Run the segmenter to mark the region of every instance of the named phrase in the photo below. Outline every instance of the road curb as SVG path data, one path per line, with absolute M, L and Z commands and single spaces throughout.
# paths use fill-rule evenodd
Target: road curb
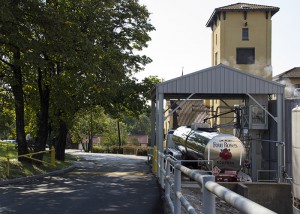
M 75 169 L 77 167 L 74 165 L 67 168 L 50 172 L 48 173 L 35 175 L 26 177 L 18 178 L 2 181 L 0 181 L 0 186 L 2 186 L 16 183 L 23 182 L 36 179 L 39 179 L 50 176 L 54 176 L 62 174 L 64 174 Z

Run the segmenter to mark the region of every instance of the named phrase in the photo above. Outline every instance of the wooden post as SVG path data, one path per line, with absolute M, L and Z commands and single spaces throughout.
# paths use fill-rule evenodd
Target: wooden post
M 10 175 L 10 170 L 9 157 L 7 157 L 7 179 Z
M 53 145 L 52 144 L 51 151 L 51 158 L 50 163 L 52 167 L 55 167 L 55 149 Z

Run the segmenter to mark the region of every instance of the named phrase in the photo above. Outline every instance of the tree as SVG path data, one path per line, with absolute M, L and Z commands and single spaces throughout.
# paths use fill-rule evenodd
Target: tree
M 100 106 L 93 106 L 95 107 L 85 108 L 87 109 L 82 109 L 78 112 L 76 114 L 70 133 L 74 142 L 81 142 L 83 138 L 83 135 L 88 136 L 89 141 L 88 146 L 88 148 L 84 148 L 85 151 L 92 151 L 92 140 L 95 135 L 101 135 L 106 128 L 107 124 L 107 117 L 104 113 L 103 108 Z
M 75 18 L 75 23 L 80 23 L 80 30 L 79 35 L 83 34 L 83 38 L 88 38 L 87 44 L 80 50 L 84 50 L 87 45 L 89 53 L 84 52 L 84 57 L 91 56 L 83 62 L 85 63 L 89 62 L 87 68 L 80 68 L 75 79 L 79 82 L 78 93 L 68 96 L 78 100 L 82 100 L 76 110 L 92 105 L 99 105 L 103 106 L 106 112 L 115 117 L 119 117 L 120 108 L 124 109 L 123 105 L 131 103 L 130 109 L 134 108 L 136 102 L 125 102 L 124 96 L 120 96 L 122 92 L 137 86 L 136 80 L 130 79 L 127 75 L 140 71 L 143 65 L 150 62 L 150 58 L 132 53 L 135 49 L 140 50 L 146 46 L 146 42 L 151 40 L 147 33 L 154 29 L 148 22 L 148 18 L 149 14 L 145 7 L 139 5 L 136 0 L 130 1 L 109 1 L 105 2 L 93 1 L 87 2 L 80 6 L 76 5 L 79 9 L 74 11 L 79 11 L 78 16 L 74 16 L 73 11 L 70 16 Z M 74 113 L 62 109 L 60 104 L 60 111 L 64 114 L 64 118 L 71 118 L 65 115 L 74 115 Z
M 103 143 L 102 145 L 106 146 L 109 150 L 109 147 L 114 146 L 122 146 L 126 144 L 127 142 L 128 134 L 126 126 L 124 123 L 120 122 L 120 133 L 121 145 L 119 145 L 119 137 L 118 133 L 117 120 L 112 118 L 108 117 L 106 128 L 104 130 L 102 136 L 104 139 Z
M 15 126 L 15 115 L 13 111 L 12 100 L 13 100 L 12 95 L 10 89 L 7 85 L 2 83 L 1 85 L 0 83 L 0 139 L 6 139 L 15 138 L 15 134 L 14 130 Z
M 143 66 L 151 61 L 148 57 L 136 54 L 133 50 L 140 50 L 145 47 L 150 39 L 148 32 L 155 30 L 149 22 L 149 14 L 146 8 L 138 4 L 136 0 L 113 0 L 103 1 L 91 0 L 87 1 L 51 0 L 46 1 L 22 0 L 15 1 L 3 0 L 0 9 L 0 30 L 1 78 L 11 86 L 14 95 L 15 103 L 17 137 L 19 144 L 19 154 L 27 153 L 26 149 L 24 111 L 25 107 L 24 96 L 29 99 L 27 105 L 36 112 L 37 123 L 36 140 L 38 150 L 44 150 L 49 132 L 56 133 L 56 148 L 58 153 L 62 153 L 65 147 L 66 135 L 72 124 L 73 115 L 83 107 L 102 104 L 107 112 L 112 112 L 111 107 L 118 106 L 120 110 L 124 101 L 115 96 L 115 92 L 124 89 L 125 85 L 135 87 L 136 81 L 129 78 L 130 75 L 141 70 Z M 136 109 L 135 105 L 130 106 L 127 101 L 126 109 Z M 132 103 L 133 95 L 128 99 Z
M 23 93 L 24 95 L 23 86 L 23 74 L 22 70 L 25 65 L 24 61 L 26 61 L 23 54 L 28 51 L 27 40 L 29 36 L 28 32 L 25 26 L 28 24 L 28 16 L 24 16 L 24 12 L 20 9 L 24 6 L 24 2 L 18 1 L 8 1 L 6 0 L 1 2 L 0 11 L 0 27 L 1 25 L 0 32 L 0 49 L 1 73 L 1 77 L 3 82 L 11 86 L 12 91 L 15 101 L 16 127 L 16 131 L 18 146 L 18 155 L 26 154 L 28 152 L 25 138 L 24 121 L 24 100 Z
M 150 135 L 151 131 L 151 122 L 149 117 L 145 114 L 142 114 L 137 117 L 139 118 L 125 118 L 125 123 L 128 127 L 128 131 L 132 134 L 141 134 Z
M 151 95 L 151 93 L 152 91 L 159 82 L 160 84 L 161 80 L 157 77 L 159 76 L 151 76 L 150 74 L 150 76 L 143 79 L 141 85 L 143 86 L 142 90 L 142 94 L 144 98 L 145 99 L 149 101 L 150 100 L 151 100 L 152 93 Z

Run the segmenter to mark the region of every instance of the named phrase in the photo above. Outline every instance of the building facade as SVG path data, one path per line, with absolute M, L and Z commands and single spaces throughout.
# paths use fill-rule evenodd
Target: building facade
M 271 46 L 272 42 L 271 38 L 272 26 L 272 21 L 271 19 L 274 14 L 279 11 L 278 7 L 259 5 L 242 3 L 238 3 L 215 9 L 207 23 L 206 26 L 212 28 L 212 36 L 211 40 L 212 44 L 212 64 L 213 66 L 221 63 L 245 71 L 247 71 L 255 75 L 271 80 L 272 76 L 271 53 Z
M 211 60 L 212 66 L 220 64 L 224 64 L 267 80 L 272 80 L 272 58 L 271 54 L 272 46 L 272 17 L 279 11 L 279 7 L 244 3 L 237 3 L 215 9 L 207 22 L 206 26 L 211 28 L 212 32 L 211 41 Z M 255 101 L 259 101 L 263 108 L 268 109 L 268 103 L 269 97 L 266 95 L 254 96 L 255 100 L 251 99 L 241 100 L 227 100 L 223 99 L 215 100 L 206 100 L 206 105 L 211 109 L 213 114 L 218 116 L 215 121 L 219 128 L 220 132 L 231 134 L 242 133 L 241 139 L 258 139 L 247 141 L 250 148 L 249 157 L 252 161 L 251 175 L 255 180 L 259 178 L 257 171 L 265 168 L 262 163 L 264 162 L 263 148 L 261 139 L 268 128 L 268 118 L 262 109 Z M 261 122 L 260 126 L 254 127 L 249 125 L 247 128 L 240 130 L 231 125 L 237 118 L 235 113 L 226 113 L 233 110 L 235 106 L 244 107 L 243 113 L 249 120 L 254 118 L 255 121 Z
M 295 67 L 291 69 L 273 77 L 273 81 L 275 81 L 285 85 L 286 86 L 285 91 L 285 97 L 288 98 L 295 98 L 300 99 L 300 67 Z
M 272 16 L 279 11 L 278 7 L 253 4 L 243 3 L 238 3 L 221 7 L 215 9 L 207 22 L 206 26 L 211 28 L 212 32 L 211 43 L 211 52 L 212 66 L 220 64 L 224 64 L 237 69 L 250 73 L 268 80 L 272 80 L 271 48 Z M 206 100 L 205 103 L 207 107 L 209 107 L 214 115 L 222 115 L 215 120 L 215 123 L 219 125 L 221 133 L 227 133 L 232 134 L 232 127 L 231 125 L 235 117 L 233 113 L 226 114 L 232 110 L 234 106 L 245 105 L 252 105 L 252 103 L 246 103 L 242 100 Z M 265 107 L 267 104 L 267 98 L 263 97 L 259 99 L 266 99 Z

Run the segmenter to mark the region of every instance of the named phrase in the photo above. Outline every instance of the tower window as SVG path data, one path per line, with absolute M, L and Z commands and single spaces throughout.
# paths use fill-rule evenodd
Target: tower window
M 236 51 L 236 64 L 254 64 L 255 62 L 255 48 L 237 48 Z
M 248 12 L 244 11 L 244 20 L 247 20 L 247 13 Z
M 242 28 L 242 40 L 249 40 L 249 29 L 247 28 Z

